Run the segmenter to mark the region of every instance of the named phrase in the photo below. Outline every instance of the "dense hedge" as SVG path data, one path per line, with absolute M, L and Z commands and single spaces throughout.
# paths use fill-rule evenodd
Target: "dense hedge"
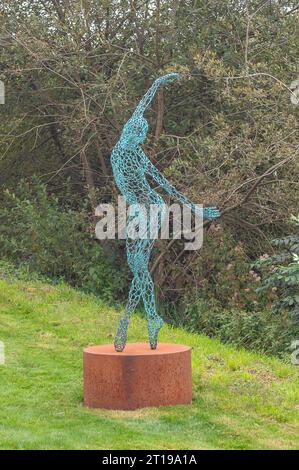
M 112 253 L 111 247 L 101 245 L 96 239 L 85 211 L 75 211 L 69 207 L 63 210 L 57 199 L 48 195 L 45 186 L 36 181 L 32 183 L 21 182 L 15 192 L 5 190 L 2 194 L 2 203 L 0 207 L 0 247 L 1 257 L 11 261 L 18 266 L 22 265 L 30 272 L 36 272 L 53 279 L 64 279 L 71 284 L 98 295 L 106 301 L 114 301 L 120 298 L 126 279 L 125 273 L 120 268 Z

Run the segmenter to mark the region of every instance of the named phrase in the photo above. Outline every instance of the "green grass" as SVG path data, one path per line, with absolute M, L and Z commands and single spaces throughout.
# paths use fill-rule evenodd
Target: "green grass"
M 144 409 L 131 412 L 96 410 L 85 408 L 82 403 L 82 348 L 89 344 L 112 342 L 119 313 L 93 297 L 74 290 L 65 285 L 53 286 L 37 282 L 0 280 L 0 339 L 6 344 L 6 364 L 0 366 L 0 448 L 5 449 L 282 449 L 295 449 L 299 447 L 298 427 L 299 397 L 298 367 L 292 366 L 275 359 L 227 346 L 203 336 L 166 326 L 161 330 L 160 341 L 184 343 L 193 347 L 193 405 Z M 146 341 L 146 330 L 143 318 L 134 316 L 129 333 L 129 341 Z

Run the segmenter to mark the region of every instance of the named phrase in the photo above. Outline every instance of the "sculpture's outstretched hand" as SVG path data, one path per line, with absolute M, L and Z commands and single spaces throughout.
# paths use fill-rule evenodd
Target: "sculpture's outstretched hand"
M 220 217 L 220 210 L 216 207 L 210 207 L 202 208 L 193 203 L 184 195 L 177 190 L 152 163 L 146 156 L 143 152 L 142 154 L 143 160 L 145 162 L 146 172 L 148 174 L 155 180 L 158 185 L 175 199 L 181 203 L 191 207 L 191 210 L 195 213 L 202 215 L 204 219 L 215 219 Z
M 180 75 L 177 73 L 173 72 L 160 77 L 155 80 L 150 88 L 143 97 L 136 108 L 136 109 L 133 114 L 133 117 L 138 117 L 143 114 L 153 99 L 157 91 L 161 85 L 168 84 L 180 79 Z
M 163 76 L 157 79 L 156 81 L 161 84 L 166 84 L 171 83 L 175 81 L 180 79 L 180 75 L 181 74 L 173 72 L 175 73 L 170 73 Z
M 204 218 L 210 219 L 214 219 L 219 218 L 221 214 L 218 208 L 216 207 L 206 207 L 208 208 L 204 208 L 203 211 Z

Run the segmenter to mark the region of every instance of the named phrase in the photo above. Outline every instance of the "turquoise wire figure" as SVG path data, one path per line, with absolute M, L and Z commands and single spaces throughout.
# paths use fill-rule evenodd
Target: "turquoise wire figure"
M 146 212 L 147 218 L 147 230 L 151 221 L 149 215 L 151 205 L 155 204 L 161 208 L 160 216 L 156 222 L 159 229 L 162 224 L 165 204 L 163 198 L 155 191 L 151 187 L 146 177 L 150 176 L 163 189 L 171 196 L 183 204 L 189 205 L 194 212 L 200 210 L 190 200 L 174 188 L 168 181 L 150 161 L 140 146 L 145 140 L 148 130 L 148 122 L 144 117 L 144 113 L 161 85 L 170 83 L 180 78 L 178 73 L 171 73 L 157 79 L 141 100 L 133 114 L 123 128 L 121 136 L 112 151 L 111 160 L 115 181 L 119 189 L 129 206 L 130 215 L 130 207 L 141 205 Z M 163 324 L 162 318 L 158 315 L 155 304 L 154 285 L 149 270 L 150 257 L 155 241 L 154 239 L 140 237 L 131 238 L 129 234 L 129 227 L 136 213 L 129 216 L 126 231 L 126 248 L 128 264 L 133 276 L 126 307 L 118 325 L 114 344 L 116 351 L 122 352 L 126 344 L 129 319 L 142 298 L 147 316 L 148 334 L 151 349 L 156 349 L 159 331 Z M 219 217 L 219 212 L 215 207 L 201 209 L 203 217 L 211 219 Z

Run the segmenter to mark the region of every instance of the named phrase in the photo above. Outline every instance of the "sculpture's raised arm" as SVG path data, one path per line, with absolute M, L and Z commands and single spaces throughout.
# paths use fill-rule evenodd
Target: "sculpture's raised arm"
M 138 118 L 138 117 L 143 115 L 145 111 L 150 104 L 154 97 L 159 87 L 164 84 L 170 83 L 180 78 L 180 75 L 177 73 L 171 73 L 166 75 L 165 75 L 156 79 L 150 88 L 143 97 L 136 108 L 134 112 L 132 117 L 134 117 Z
M 159 185 L 159 186 L 171 196 L 182 204 L 186 205 L 191 207 L 191 209 L 194 213 L 198 213 L 204 217 L 202 218 L 210 219 L 219 218 L 220 214 L 219 210 L 215 207 L 207 207 L 202 209 L 200 208 L 186 197 L 186 196 L 178 191 L 164 176 L 152 163 L 148 158 L 148 161 L 146 173 L 150 175 Z

